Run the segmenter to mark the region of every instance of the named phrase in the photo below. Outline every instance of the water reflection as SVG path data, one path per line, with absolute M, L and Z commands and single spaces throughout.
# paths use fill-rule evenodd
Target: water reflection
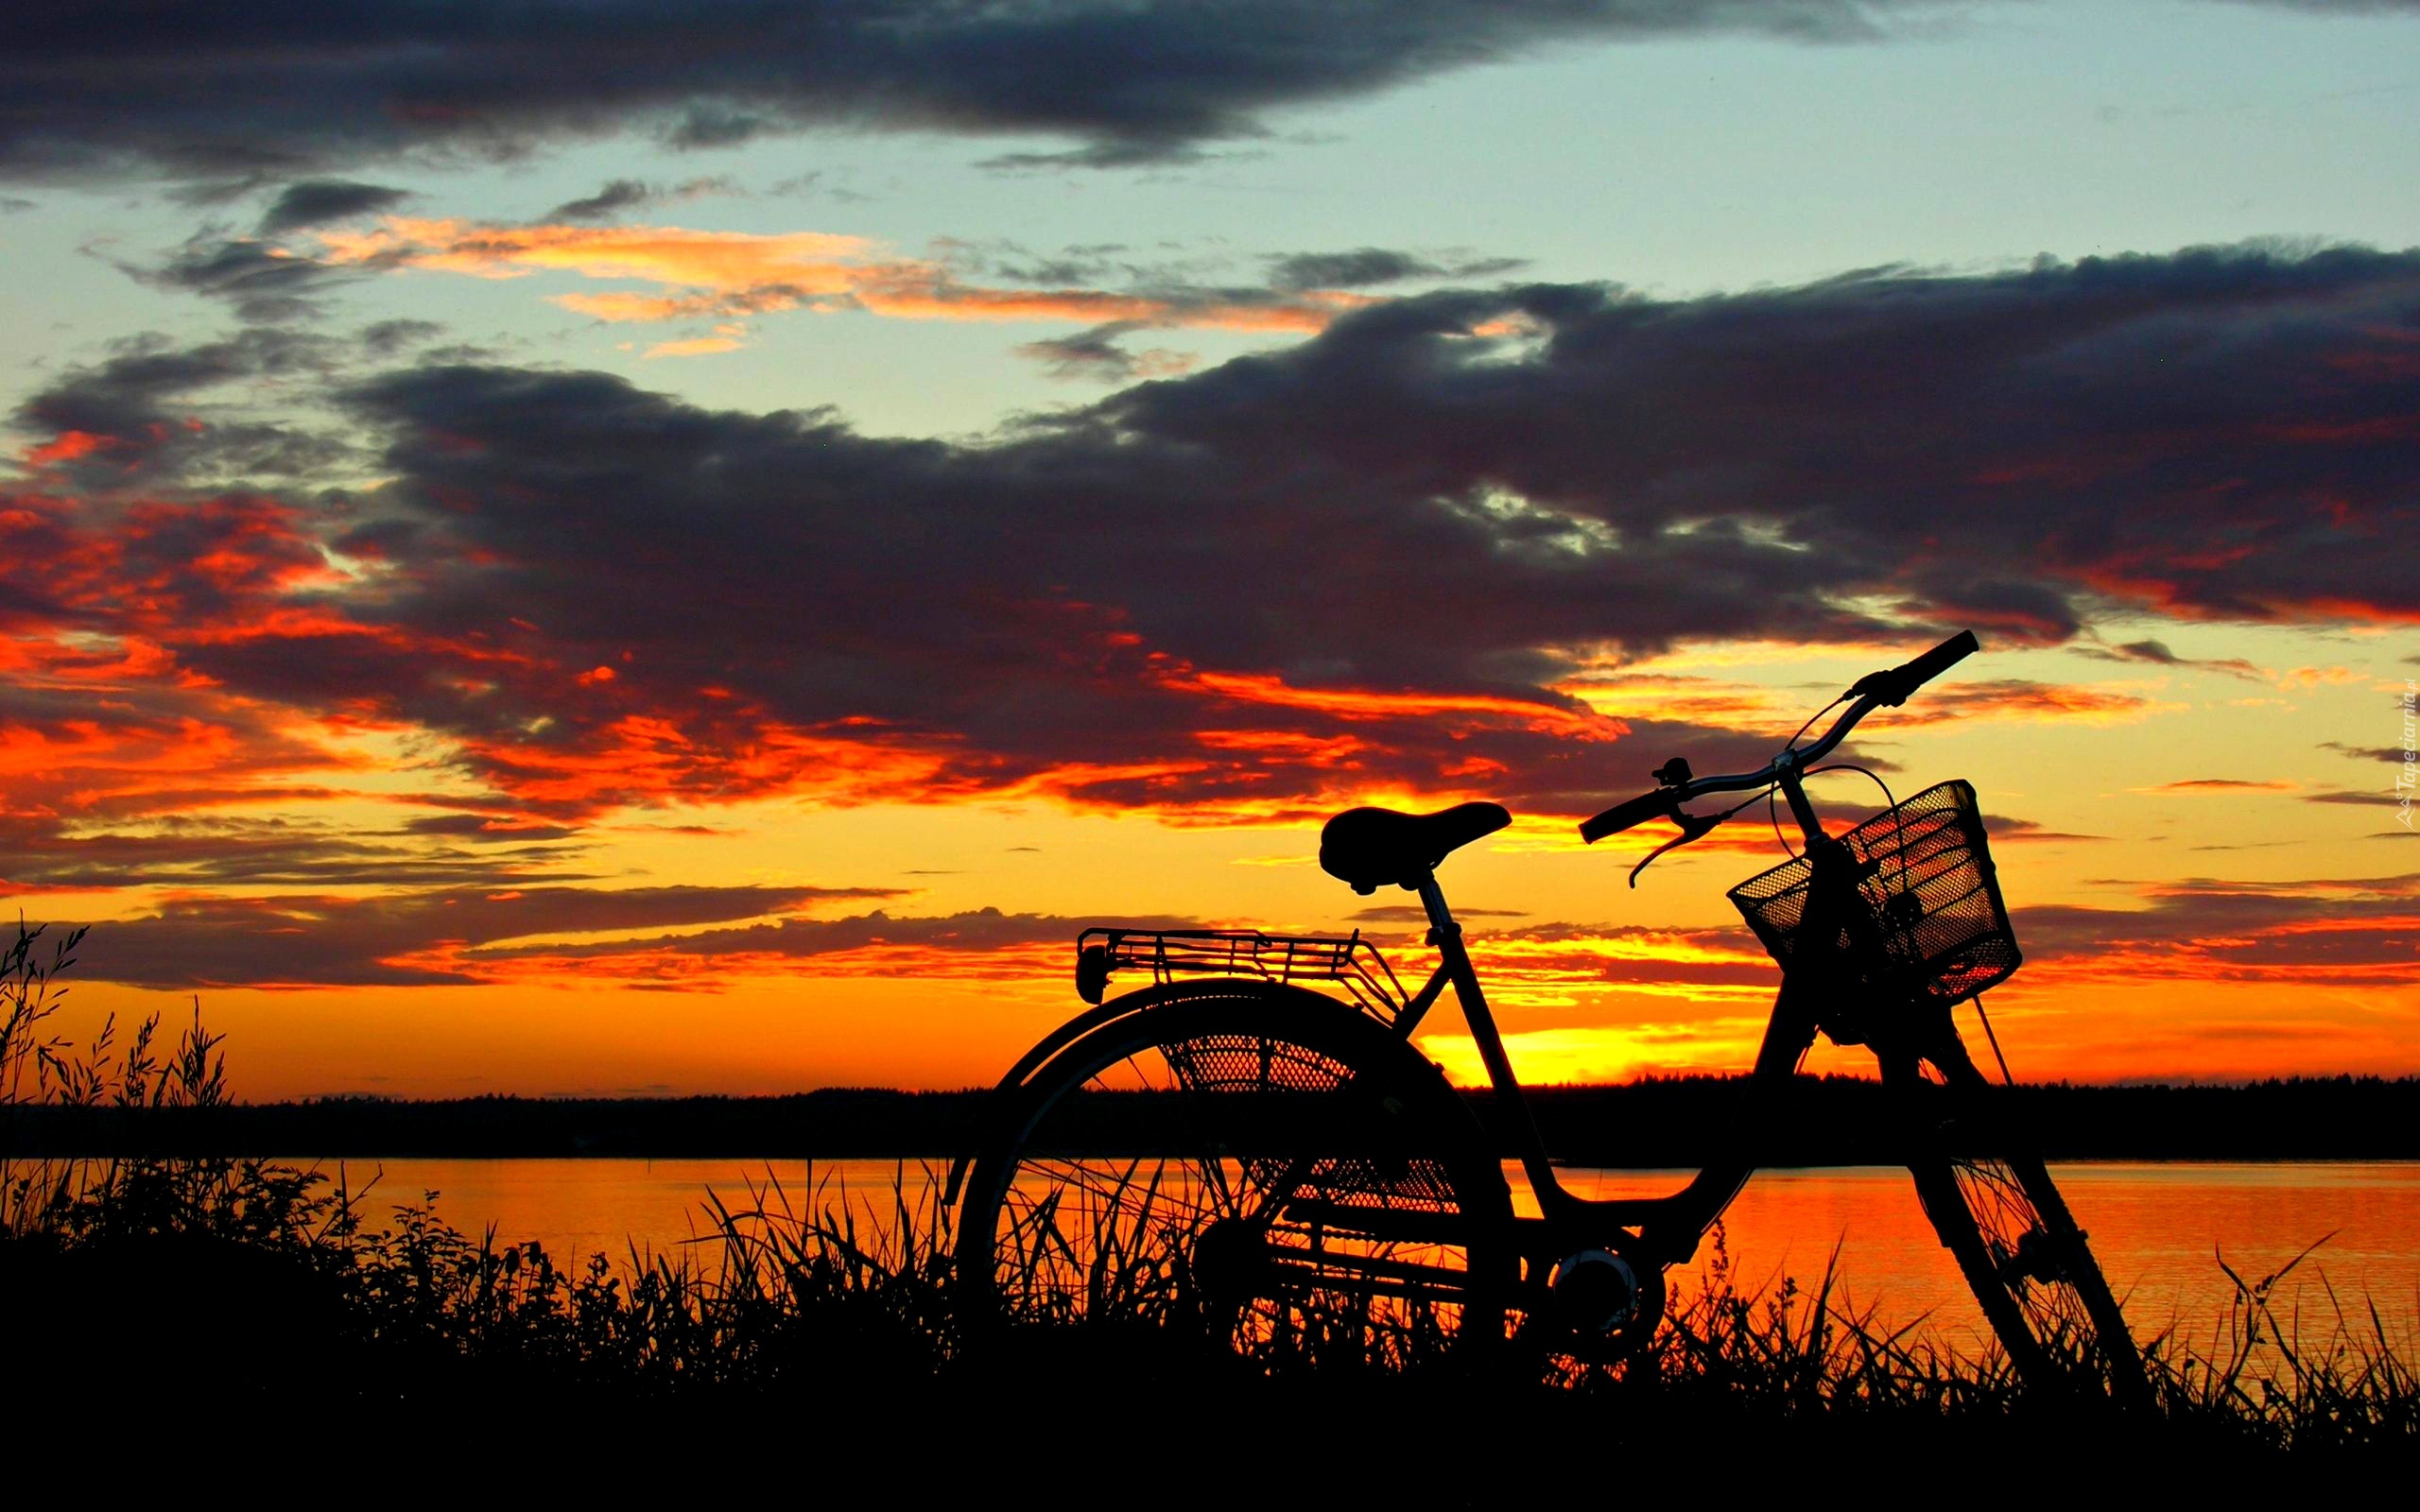
M 2327 1239 L 2280 1292 L 2279 1315 L 2297 1306 L 2308 1327 L 2327 1328 L 2333 1317 L 2325 1285 L 2354 1305 L 2365 1297 L 2407 1332 L 2420 1316 L 2420 1162 L 2266 1164 L 2074 1163 L 2053 1171 L 2139 1334 L 2181 1327 L 2187 1340 L 2206 1346 L 2233 1294 L 2217 1257 L 2252 1281 L 2271 1272 L 2318 1239 Z M 715 1231 L 702 1204 L 709 1187 L 736 1209 L 772 1174 L 797 1209 L 849 1203 L 889 1226 L 899 1188 L 925 1206 L 937 1171 L 889 1160 L 751 1162 L 734 1160 L 397 1160 L 348 1167 L 354 1187 L 384 1170 L 364 1211 L 374 1223 L 427 1188 L 440 1191 L 439 1213 L 474 1236 L 492 1225 L 503 1242 L 535 1239 L 563 1262 L 601 1252 L 615 1260 L 675 1253 Z M 1893 1167 L 1760 1172 L 1724 1221 L 1725 1245 L 1743 1291 L 1790 1276 L 1810 1286 L 1831 1264 L 1838 1294 L 1893 1325 L 1920 1320 L 1963 1342 L 1980 1336 L 1981 1316 L 1921 1213 L 1907 1172 Z M 1582 1196 L 1652 1195 L 1677 1188 L 1687 1172 L 1571 1170 L 1563 1180 Z M 1672 1276 L 1685 1297 L 1711 1247 Z M 1535 1211 L 1517 1167 L 1507 1168 L 1519 1207 Z

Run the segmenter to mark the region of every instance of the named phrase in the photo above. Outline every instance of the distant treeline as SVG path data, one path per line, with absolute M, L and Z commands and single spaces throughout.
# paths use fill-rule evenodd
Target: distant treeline
M 790 1096 L 631 1100 L 493 1097 L 432 1102 L 352 1098 L 204 1108 L 10 1107 L 0 1110 L 0 1156 L 263 1156 L 302 1159 L 375 1157 L 733 1157 L 755 1159 L 892 1157 L 944 1160 L 964 1148 L 980 1128 L 989 1093 L 828 1090 Z M 2339 1077 L 2270 1080 L 2244 1086 L 2044 1086 L 2019 1089 L 2020 1116 L 2051 1159 L 2217 1160 L 2420 1159 L 2420 1078 Z M 1739 1078 L 1681 1077 L 1620 1085 L 1533 1088 L 1530 1104 L 1549 1151 L 1569 1164 L 1639 1167 L 1697 1165 L 1720 1145 L 1770 1166 L 1897 1163 L 1910 1122 L 1877 1083 L 1851 1077 L 1801 1078 L 1778 1097 L 1756 1098 Z M 1132 1119 L 1105 1097 L 1095 1119 L 1109 1144 Z M 1492 1097 L 1470 1098 L 1484 1122 L 1495 1121 Z
M 2215 1160 L 2420 1159 L 2420 1078 L 2335 1077 L 2272 1079 L 2247 1085 L 2111 1086 L 2055 1084 L 2019 1087 L 2011 1096 L 2013 1118 L 2043 1154 L 2053 1160 Z M 1891 1092 L 1871 1079 L 1836 1076 L 1799 1079 L 1779 1096 L 1754 1096 L 1744 1078 L 1652 1079 L 1620 1086 L 1533 1089 L 1530 1098 L 1545 1143 L 1557 1159 L 1573 1164 L 1620 1166 L 1691 1165 L 1703 1160 L 1707 1130 L 1728 1129 L 1756 1164 L 1772 1166 L 1901 1163 L 1910 1119 Z

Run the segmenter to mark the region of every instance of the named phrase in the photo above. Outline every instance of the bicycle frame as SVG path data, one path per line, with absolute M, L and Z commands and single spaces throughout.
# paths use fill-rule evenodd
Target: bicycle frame
M 1704 1234 L 1740 1192 L 1756 1167 L 1745 1151 L 1721 1152 L 1679 1191 L 1659 1197 L 1583 1198 L 1564 1189 L 1552 1165 L 1456 921 L 1432 872 L 1417 889 L 1430 925 L 1428 942 L 1441 953 L 1439 965 L 1396 1018 L 1395 1029 L 1408 1039 L 1450 986 L 1480 1055 L 1517 1156 L 1541 1209 L 1542 1218 L 1515 1220 L 1557 1247 L 1575 1242 L 1603 1243 L 1610 1228 L 1624 1231 L 1623 1250 L 1657 1267 L 1689 1261 Z M 1786 975 L 1750 1074 L 1752 1084 L 1787 1082 L 1816 1037 L 1826 990 L 1809 976 Z M 1803 789 L 1800 770 L 1784 770 L 1777 782 L 1810 850 L 1832 845 Z M 1826 897 L 1838 897 L 1838 881 L 1823 889 Z

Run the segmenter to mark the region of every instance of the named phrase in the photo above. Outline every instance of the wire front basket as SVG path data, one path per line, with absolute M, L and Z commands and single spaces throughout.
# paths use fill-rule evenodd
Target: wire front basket
M 1784 971 L 1814 966 L 1836 966 L 1865 986 L 1912 999 L 1953 1004 L 1995 987 L 2014 972 L 2022 960 L 2002 901 L 1972 784 L 1957 779 L 1925 790 L 1838 836 L 1852 863 L 1860 907 L 1828 926 L 1806 918 L 1818 861 L 1812 852 L 1731 888 L 1729 896 Z

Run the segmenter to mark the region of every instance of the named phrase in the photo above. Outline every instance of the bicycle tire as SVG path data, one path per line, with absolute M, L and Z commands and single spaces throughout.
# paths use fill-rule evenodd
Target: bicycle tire
M 1195 1333 L 1265 1366 L 1342 1354 L 1356 1364 L 1410 1365 L 1481 1339 L 1501 1341 L 1506 1302 L 1516 1274 L 1509 1188 L 1471 1113 L 1435 1068 L 1374 1021 L 1324 996 L 1273 983 L 1212 983 L 1107 1023 L 1062 1049 L 1019 1090 L 973 1163 L 959 1215 L 956 1258 L 962 1308 L 972 1322 L 1117 1323 Z M 1265 1199 L 1280 1184 L 1293 1195 L 1273 1212 Z
M 2152 1400 L 2144 1360 L 2095 1256 L 2046 1167 L 1997 1106 L 2004 1089 L 1990 1083 L 1956 1042 L 1928 1057 L 1945 1079 L 1939 1087 L 1924 1079 L 1911 1064 L 1885 1079 L 1923 1082 L 1917 1092 L 1946 1102 L 1945 1115 L 1924 1132 L 1922 1152 L 1910 1163 L 1920 1201 L 1944 1246 L 1950 1250 L 1999 1343 L 2026 1387 L 2139 1408 Z

